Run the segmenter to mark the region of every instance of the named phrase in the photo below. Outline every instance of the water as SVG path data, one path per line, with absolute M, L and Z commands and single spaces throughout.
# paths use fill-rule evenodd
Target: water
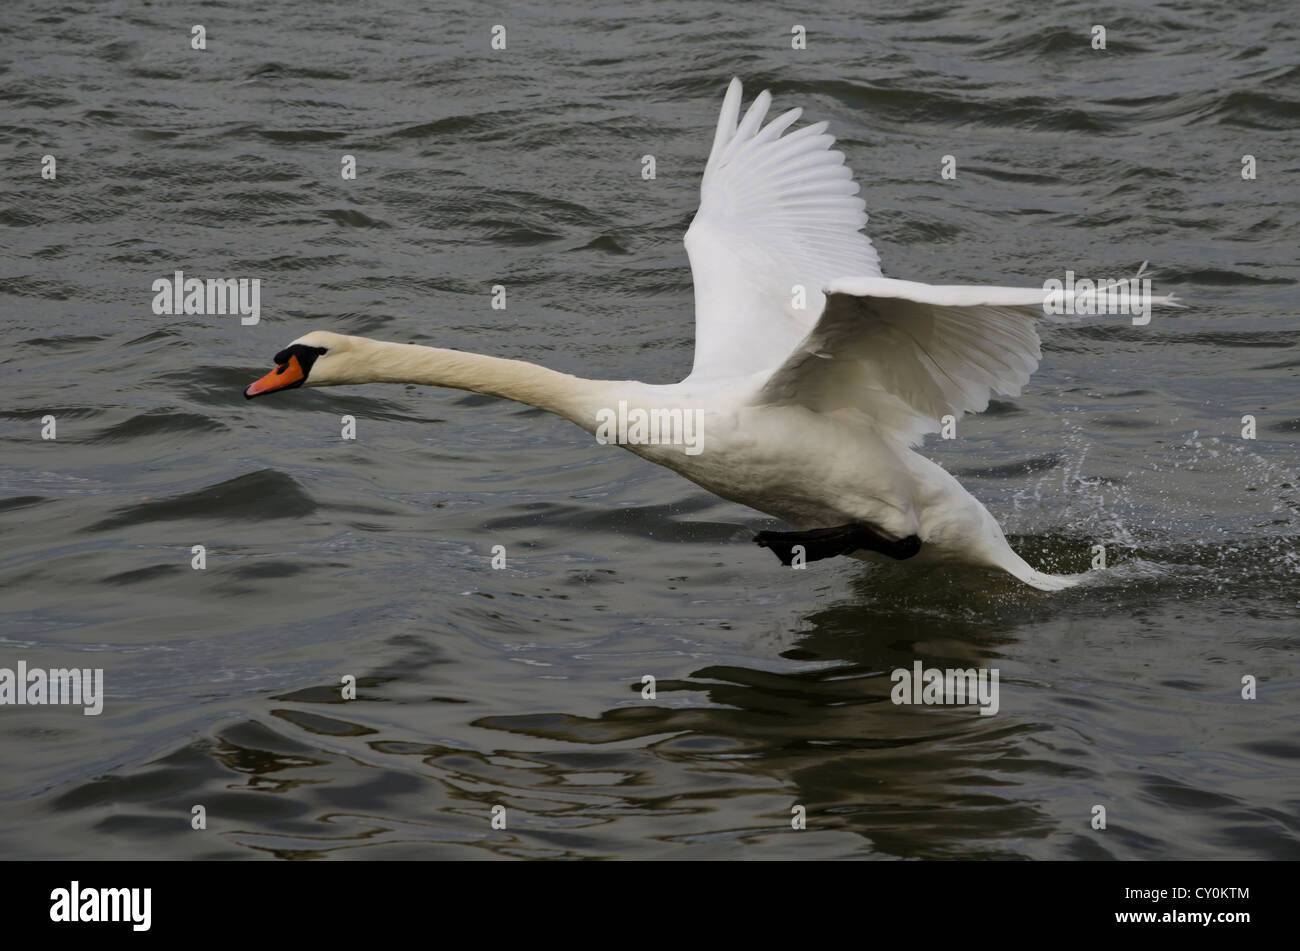
M 1299 42 L 1284 5 L 1163 3 L 1079 11 L 1072 4 L 929 4 L 795 14 L 783 6 L 538 4 L 480 16 L 449 5 L 295 3 L 204 8 L 208 50 L 189 50 L 189 22 L 156 5 L 8 3 L 0 14 L 4 200 L 0 216 L 0 665 L 104 667 L 108 698 L 99 718 L 65 707 L 5 707 L 0 714 L 0 853 L 7 857 L 1278 858 L 1300 856 L 1296 493 Z M 690 370 L 691 282 L 682 244 L 727 79 L 830 122 L 863 188 L 886 275 L 938 282 L 1037 284 L 1066 270 L 1118 278 L 1150 259 L 1158 292 L 1173 290 L 1189 305 L 1137 328 L 1116 317 L 1045 328 L 1043 365 L 1021 398 L 1000 401 L 927 449 L 991 508 L 1023 555 L 1048 571 L 1083 571 L 1103 544 L 1111 567 L 1083 588 L 1047 596 L 981 573 L 915 577 L 839 559 L 792 573 L 749 539 L 775 523 L 523 406 L 449 391 L 393 386 L 300 391 L 246 404 L 240 392 L 292 338 L 316 328 L 486 352 L 594 376 L 673 382 Z M 890 704 L 890 670 L 924 664 L 998 668 L 1001 712 Z M 262 319 L 153 315 L 151 282 L 174 272 L 262 279 Z M 1107 51 L 1088 47 L 1093 22 L 1108 26 Z M 508 25 L 507 51 L 487 48 L 496 22 Z M 808 27 L 808 50 L 790 50 L 792 23 Z M 508 286 L 508 310 L 490 309 L 492 285 Z M 358 179 L 340 179 L 341 155 L 357 156 Z M 358 440 L 339 439 L 343 414 L 356 416 Z M 957 180 L 939 178 L 942 155 L 957 157 Z M 807 807 L 808 829 L 790 830 L 793 805 Z M 340 700 L 343 676 L 356 677 L 359 700 Z M 56 181 L 38 175 L 45 153 L 58 158 Z M 507 830 L 489 826 L 494 803 L 508 808 Z M 1244 675 L 1258 678 L 1258 700 L 1240 699 Z M 190 569 L 195 544 L 207 546 L 207 570 Z M 508 569 L 488 567 L 496 544 L 507 547 Z M 640 178 L 642 155 L 656 156 L 657 179 Z M 57 440 L 40 439 L 43 416 L 56 416 Z M 657 677 L 657 700 L 641 699 L 644 674 Z M 1240 177 L 1245 153 L 1257 156 L 1258 178 Z M 1258 439 L 1240 438 L 1245 414 L 1257 417 Z M 1107 807 L 1107 830 L 1089 827 L 1096 804 Z M 206 807 L 207 830 L 191 829 L 193 806 Z

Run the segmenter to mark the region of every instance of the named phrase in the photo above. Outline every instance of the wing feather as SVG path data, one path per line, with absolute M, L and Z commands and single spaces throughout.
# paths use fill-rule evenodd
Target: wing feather
M 881 430 L 913 444 L 940 427 L 943 416 L 984 411 L 992 394 L 1018 395 L 1038 365 L 1041 352 L 1035 324 L 1044 314 L 1044 289 L 923 284 L 881 277 L 877 253 L 861 230 L 868 220 L 851 172 L 822 121 L 788 132 L 802 111 L 793 108 L 763 126 L 772 101 L 763 91 L 741 117 L 742 85 L 734 78 L 727 89 L 702 183 L 700 207 L 685 237 L 695 291 L 696 351 L 691 380 L 708 381 L 744 378 L 756 404 L 797 403 L 824 413 L 850 408 L 867 413 Z M 804 289 L 805 307 L 797 306 L 796 285 Z M 1156 304 L 1176 304 L 1171 296 L 1151 299 Z
M 824 306 L 823 288 L 839 276 L 879 274 L 878 256 L 861 229 L 866 224 L 865 203 L 856 196 L 859 189 L 823 121 L 789 132 L 802 113 L 794 108 L 763 124 L 771 105 L 771 94 L 763 91 L 741 117 L 742 86 L 733 78 L 725 96 L 701 188 L 700 207 L 685 238 L 695 288 L 696 348 L 692 379 L 709 380 L 773 372 L 811 330 Z M 804 289 L 804 308 L 797 307 L 796 284 Z
M 851 407 L 869 414 L 882 429 L 914 445 L 927 432 L 939 431 L 942 418 L 984 411 L 993 393 L 1017 396 L 1036 368 L 1042 352 L 1035 324 L 1043 315 L 1044 290 L 998 287 L 935 286 L 866 276 L 833 282 L 826 294 L 826 306 L 815 327 L 761 389 L 754 402 L 761 404 L 796 403 L 824 413 Z

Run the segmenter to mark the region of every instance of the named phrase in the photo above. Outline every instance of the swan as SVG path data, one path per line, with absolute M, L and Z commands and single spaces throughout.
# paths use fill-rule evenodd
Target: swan
M 543 409 L 676 472 L 712 493 L 781 519 L 795 530 L 760 532 L 754 540 L 793 567 L 836 556 L 931 565 L 972 565 L 1002 571 L 1039 590 L 1056 591 L 1078 583 L 1079 577 L 1038 572 L 1012 550 L 995 518 L 943 468 L 915 451 L 925 434 L 939 431 L 943 418 L 984 411 L 993 392 L 1015 397 L 1037 367 L 1041 353 L 1035 325 L 1045 312 L 1043 288 L 938 286 L 882 277 L 877 253 L 862 230 L 868 219 L 851 172 L 822 121 L 788 132 L 802 112 L 794 108 L 764 124 L 772 96 L 764 90 L 741 117 L 742 83 L 733 78 L 726 92 L 703 176 L 699 208 L 684 238 L 693 276 L 696 346 L 691 373 L 677 385 L 585 379 L 516 360 L 320 331 L 301 336 L 274 356 L 275 368 L 244 390 L 249 399 L 288 389 L 384 382 L 449 387 L 500 397 Z M 694 446 L 681 438 L 683 419 L 699 421 Z

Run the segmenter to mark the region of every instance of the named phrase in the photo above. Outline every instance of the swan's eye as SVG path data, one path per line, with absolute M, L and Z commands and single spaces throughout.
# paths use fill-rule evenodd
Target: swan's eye
M 274 354 L 273 363 L 282 370 L 288 364 L 291 357 L 297 356 L 304 370 L 309 370 L 317 358 L 327 352 L 326 348 L 320 347 L 313 347 L 302 344 L 294 344 Z
M 273 359 L 276 368 L 245 389 L 245 396 L 249 398 L 280 390 L 303 386 L 316 360 L 326 352 L 326 348 L 309 346 L 302 344 L 294 344 L 275 355 Z

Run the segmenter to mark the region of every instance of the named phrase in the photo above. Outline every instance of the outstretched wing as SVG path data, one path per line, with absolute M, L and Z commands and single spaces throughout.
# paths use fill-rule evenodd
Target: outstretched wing
M 742 84 L 733 78 L 726 94 L 701 187 L 701 203 L 684 239 L 693 274 L 696 320 L 696 349 L 691 379 L 700 380 L 744 376 L 775 369 L 813 328 L 825 304 L 823 289 L 835 279 L 848 275 L 880 275 L 878 256 L 861 229 L 868 219 L 843 153 L 829 149 L 834 140 L 822 122 L 785 134 L 802 112 L 793 108 L 763 126 L 772 96 L 764 90 L 740 120 Z M 796 286 L 803 288 L 804 307 L 798 307 Z
M 879 277 L 854 277 L 830 282 L 821 318 L 767 382 L 754 401 L 759 404 L 795 403 L 824 413 L 852 406 L 872 416 L 880 427 L 915 445 L 924 433 L 938 431 L 942 416 L 984 411 L 992 393 L 1016 396 L 1037 367 L 1041 353 L 1035 322 L 1043 316 L 1044 290 L 1002 287 L 936 286 Z

